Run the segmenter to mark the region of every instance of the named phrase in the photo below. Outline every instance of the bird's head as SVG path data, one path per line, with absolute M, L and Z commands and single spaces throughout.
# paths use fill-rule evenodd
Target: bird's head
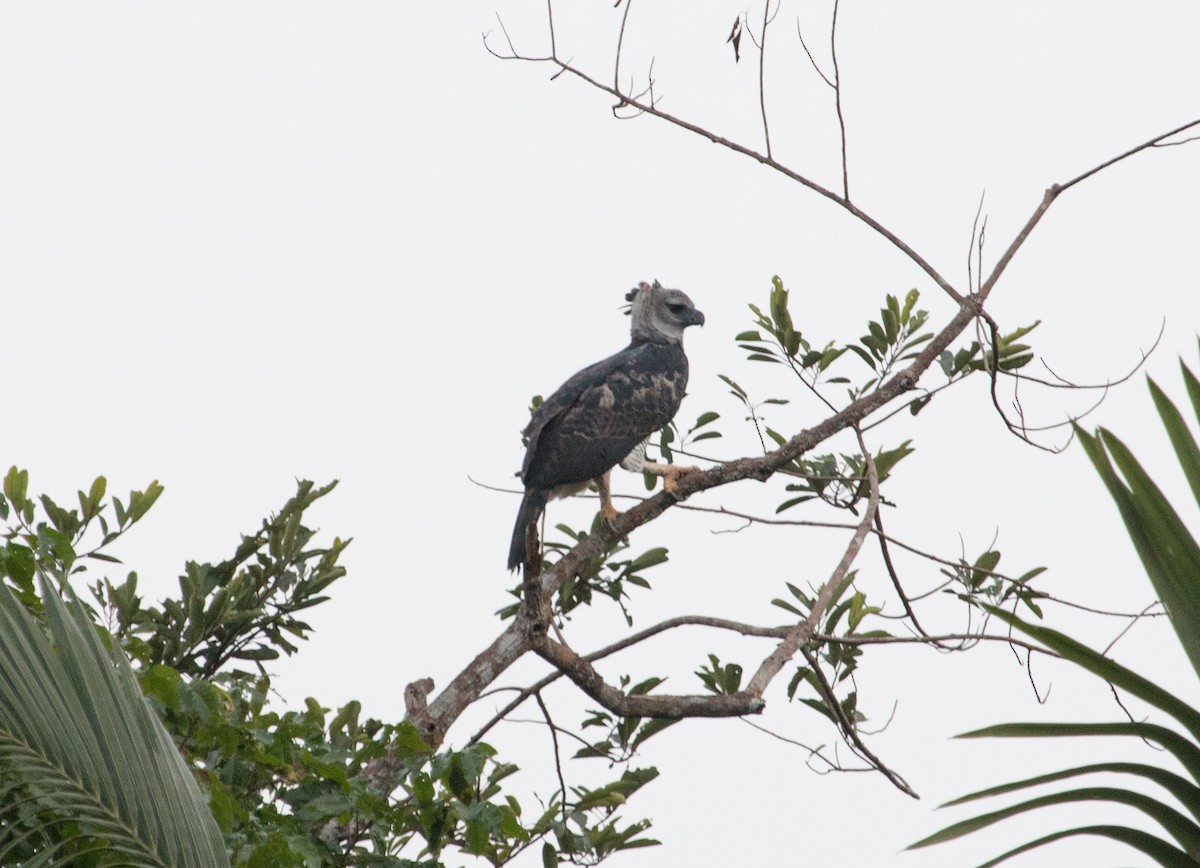
M 705 317 L 695 306 L 691 299 L 681 290 L 663 287 L 657 280 L 653 284 L 641 283 L 626 295 L 626 300 L 632 302 L 630 311 L 632 336 L 636 339 L 681 342 L 684 330 L 691 325 L 704 325 Z

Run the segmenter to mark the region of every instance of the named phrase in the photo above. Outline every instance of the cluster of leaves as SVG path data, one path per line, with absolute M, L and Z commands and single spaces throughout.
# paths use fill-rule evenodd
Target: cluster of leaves
M 742 665 L 732 662 L 723 665 L 718 656 L 710 653 L 708 657 L 708 665 L 702 665 L 695 673 L 700 679 L 708 691 L 720 695 L 732 695 L 737 693 L 740 689 L 744 671 Z
M 853 586 L 857 571 L 850 571 L 838 588 L 821 624 L 820 633 L 827 636 L 862 637 L 885 637 L 892 635 L 883 630 L 858 631 L 864 619 L 871 615 L 879 614 L 881 608 L 869 604 L 863 591 L 855 590 L 847 598 L 846 594 Z M 817 660 L 825 663 L 829 672 L 827 680 L 833 689 L 852 677 L 863 654 L 861 646 L 838 642 L 827 642 L 818 645 Z M 787 692 L 789 700 L 794 700 L 801 685 L 807 684 L 813 692 L 813 697 L 801 697 L 800 701 L 817 711 L 837 724 L 838 720 L 826 699 L 825 692 L 816 674 L 810 666 L 799 666 L 789 682 Z M 776 598 L 771 603 L 802 620 L 807 620 L 817 599 L 791 583 L 786 584 L 793 601 Z M 852 689 L 839 702 L 843 719 L 856 723 L 866 720 L 857 708 L 857 691 Z
M 115 635 L 124 643 L 133 657 L 148 665 L 165 664 L 188 676 L 211 677 L 232 660 L 260 663 L 295 653 L 298 647 L 287 636 L 303 640 L 311 628 L 295 614 L 329 599 L 323 592 L 346 573 L 337 560 L 350 541 L 335 539 L 328 548 L 309 547 L 315 532 L 301 524 L 304 511 L 335 488 L 336 482 L 316 489 L 311 482 L 301 481 L 296 495 L 274 516 L 264 520 L 258 533 L 244 537 L 232 557 L 218 564 L 186 562 L 184 574 L 179 577 L 180 597 L 163 601 L 162 606 L 147 606 L 137 594 L 137 573 L 132 573 L 119 585 L 105 579 L 96 582 L 92 592 L 109 613 Z
M 997 571 L 1001 557 L 1001 551 L 990 549 L 979 555 L 973 563 L 961 558 L 953 567 L 945 567 L 940 570 L 950 581 L 953 586 L 945 591 L 969 603 L 1002 607 L 1014 602 L 1024 605 L 1039 619 L 1044 616 L 1038 601 L 1046 595 L 1032 587 L 1031 582 L 1046 571 L 1046 567 L 1034 567 L 1015 579 L 1005 577 Z
M 626 824 L 618 813 L 630 797 L 659 774 L 655 768 L 625 770 L 619 779 L 597 788 L 571 787 L 572 797 L 561 803 L 553 802 L 532 829 L 538 837 L 554 837 L 554 842 L 545 839 L 542 846 L 543 865 L 549 868 L 561 862 L 592 865 L 620 851 L 659 845 L 659 841 L 641 836 L 651 825 L 647 819 Z
M 903 301 L 888 293 L 878 319 L 868 321 L 865 334 L 857 340 L 839 344 L 833 340 L 815 349 L 795 326 L 789 307 L 789 294 L 777 275 L 773 280 L 766 314 L 754 304 L 749 305 L 757 328 L 737 334 L 736 340 L 751 360 L 787 365 L 810 387 L 838 383 L 850 385 L 849 398 L 854 400 L 875 388 L 902 363 L 916 357 L 921 346 L 932 338 L 932 332 L 922 331 L 928 320 L 928 311 L 916 308 L 920 295 L 917 289 L 910 290 Z M 977 340 L 955 351 L 945 350 L 938 357 L 939 366 L 949 382 L 957 381 L 976 371 L 987 370 L 993 359 L 998 372 L 1012 372 L 1028 364 L 1033 358 L 1032 347 L 1020 341 L 1039 325 L 1039 321 L 1006 334 L 996 334 L 987 350 Z M 826 377 L 828 370 L 848 351 L 870 368 L 869 378 L 854 385 L 847 376 Z M 930 395 L 911 405 L 914 414 L 927 404 Z
M 155 480 L 143 491 L 132 491 L 125 502 L 114 496 L 105 504 L 107 483 L 103 475 L 94 480 L 87 493 L 78 491 L 79 509 L 64 509 L 45 494 L 35 499 L 28 496 L 29 472 L 12 466 L 5 476 L 0 503 L 0 520 L 6 524 L 0 535 L 5 544 L 0 551 L 0 577 L 27 607 L 37 611 L 42 604 L 35 588 L 35 576 L 40 570 L 56 578 L 60 584 L 71 574 L 86 571 L 88 561 L 117 562 L 103 551 L 143 518 L 164 490 Z M 111 508 L 115 521 L 110 525 L 106 511 Z
M 614 547 L 591 558 L 581 564 L 576 573 L 567 579 L 552 600 L 556 616 L 564 618 L 581 605 L 592 606 L 597 596 L 610 599 L 619 606 L 628 624 L 632 626 L 633 618 L 625 602 L 629 599 L 628 584 L 650 590 L 651 585 L 642 573 L 669 560 L 668 549 L 664 547 L 653 547 L 632 558 L 624 559 L 613 559 L 613 555 L 629 549 L 628 543 L 618 541 Z M 547 539 L 544 543 L 544 552 L 562 554 L 570 550 L 589 536 L 598 532 L 604 519 L 598 512 L 588 530 L 576 529 L 561 523 L 554 526 L 566 540 Z M 515 616 L 521 604 L 517 602 L 502 608 L 498 613 L 503 619 Z M 513 597 L 520 599 L 520 587 L 509 590 Z M 547 559 L 542 568 L 547 570 L 553 563 Z
M 210 822 L 225 864 L 260 866 L 360 865 L 435 868 L 452 849 L 501 865 L 540 842 L 544 859 L 596 863 L 615 851 L 657 843 L 642 836 L 649 822 L 625 823 L 618 812 L 626 797 L 658 774 L 652 769 L 628 771 L 605 787 L 564 792 L 533 818 L 522 819 L 521 803 L 501 786 L 518 768 L 498 760 L 494 748 L 482 743 L 435 753 L 412 725 L 365 718 L 356 700 L 333 712 L 311 697 L 300 710 L 271 708 L 271 682 L 261 663 L 295 651 L 311 629 L 296 614 L 322 602 L 330 585 L 345 574 L 337 559 L 348 542 L 316 546 L 304 512 L 333 488 L 300 481 L 296 494 L 254 534 L 243 537 L 232 557 L 216 564 L 187 562 L 178 597 L 148 606 L 138 594 L 136 573 L 115 584 L 104 576 L 91 585 L 97 608 L 76 601 L 67 577 L 115 558 L 103 551 L 143 517 L 163 489 L 158 485 L 106 503 L 103 477 L 79 495 L 80 509 L 65 511 L 48 497 L 28 498 L 28 473 L 14 468 L 5 478 L 0 514 L 7 522 L 0 559 L 0 606 L 9 600 L 30 623 L 25 641 L 62 642 L 70 633 L 59 596 L 67 598 L 77 617 L 76 633 L 94 638 L 93 658 L 112 653 L 111 666 L 152 704 L 134 703 L 140 724 L 103 724 L 117 713 L 85 703 L 68 718 L 104 726 L 109 743 L 91 763 L 99 770 L 150 742 L 121 744 L 120 731 L 159 731 L 167 754 L 185 763 L 174 788 L 146 801 L 168 812 L 176 807 L 177 793 L 192 788 L 208 820 L 183 823 L 183 830 Z M 99 865 L 126 863 L 130 855 L 159 847 L 141 825 L 150 811 L 102 785 L 77 793 L 79 773 L 71 766 L 60 767 L 19 729 L 0 723 L 0 850 L 22 862 L 57 854 L 48 864 Z M 614 566 L 620 581 L 644 582 L 638 571 L 666 559 L 663 550 Z M 101 676 L 85 672 L 59 681 L 82 686 Z M 23 688 L 37 692 L 54 678 L 29 678 Z M 142 774 L 171 763 L 148 756 Z M 400 781 L 397 795 L 379 788 L 384 781 Z M 100 538 L 85 546 L 91 528 Z M 62 740 L 88 744 L 84 735 Z M 64 701 L 48 695 L 37 703 Z
M 928 312 L 915 307 L 920 295 L 917 289 L 910 290 L 902 305 L 897 297 L 889 294 L 877 320 L 868 321 L 867 333 L 858 340 L 839 345 L 833 340 L 815 348 L 795 326 L 789 306 L 789 294 L 779 277 L 774 276 L 766 313 L 754 304 L 749 305 L 757 328 L 739 333 L 736 338 L 750 360 L 786 365 L 811 388 L 816 389 L 819 384 L 852 384 L 846 376 L 826 377 L 827 372 L 846 352 L 851 352 L 865 363 L 872 373 L 868 379 L 850 388 L 849 397 L 854 400 L 878 385 L 898 364 L 914 357 L 920 346 L 932 338 L 932 333 L 921 331 L 928 319 Z
M 796 459 L 781 471 L 795 477 L 799 477 L 801 481 L 786 484 L 785 491 L 798 493 L 779 504 L 775 510 L 777 514 L 804 502 L 816 499 L 836 508 L 845 509 L 857 516 L 857 505 L 870 497 L 870 481 L 866 462 L 861 453 L 844 454 L 830 454 Z M 879 450 L 873 457 L 879 484 L 887 480 L 898 463 L 914 451 L 907 439 L 897 447 Z M 784 437 L 768 427 L 767 432 L 780 446 L 787 441 Z
M 947 804 L 957 805 L 1105 773 L 1122 776 L 1125 780 L 1154 788 L 1149 792 L 1125 786 L 1091 785 L 1053 791 L 951 825 L 911 846 L 915 848 L 952 840 L 1000 821 L 1053 805 L 1102 801 L 1134 808 L 1160 825 L 1154 832 L 1117 823 L 1075 826 L 1050 833 L 1013 848 L 986 864 L 994 865 L 1044 845 L 1075 836 L 1101 836 L 1133 847 L 1163 867 L 1200 864 L 1200 710 L 1143 676 L 1058 631 L 1025 622 L 1008 611 L 989 605 L 988 612 L 1116 689 L 1139 698 L 1175 724 L 1130 719 L 1109 723 L 1011 723 L 967 733 L 961 737 L 1041 738 L 1126 736 L 1131 747 L 1144 742 L 1157 745 L 1176 760 L 1185 772 L 1184 776 L 1158 764 L 1109 758 L 1090 764 L 1064 769 L 974 792 Z M 1076 434 L 1117 506 L 1133 545 L 1194 670 L 1200 677 L 1200 543 L 1126 445 L 1110 431 L 1101 429 L 1093 436 L 1076 427 Z M 1200 448 L 1178 408 L 1152 380 L 1151 394 L 1195 499 L 1200 503 Z M 1183 365 L 1185 384 L 1196 416 L 1200 419 L 1200 380 Z M 1174 803 L 1165 802 L 1155 790 L 1165 791 Z
M 618 717 L 605 710 L 590 709 L 587 717 L 581 725 L 583 729 L 600 728 L 605 732 L 603 737 L 591 742 L 576 753 L 576 758 L 603 758 L 613 763 L 624 763 L 629 761 L 644 742 L 679 721 L 666 718 L 645 719 L 637 716 Z M 622 689 L 630 696 L 646 696 L 667 680 L 654 676 L 633 684 L 629 675 L 621 675 L 619 681 Z
M 1033 354 L 1032 347 L 1019 341 L 1041 324 L 1039 320 L 1028 326 L 1021 327 L 1006 335 L 999 335 L 994 350 L 997 370 L 1009 372 L 1016 370 L 1032 362 Z M 952 353 L 948 350 L 942 352 L 938 359 L 939 366 L 950 382 L 959 379 L 973 372 L 987 369 L 991 352 L 986 358 L 978 341 L 972 341 L 969 345 Z

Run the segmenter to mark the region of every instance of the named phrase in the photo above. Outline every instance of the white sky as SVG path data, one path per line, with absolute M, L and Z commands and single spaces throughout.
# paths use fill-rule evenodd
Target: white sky
M 6 3 L 0 7 L 0 328 L 7 365 L 0 462 L 29 468 L 33 487 L 67 502 L 101 472 L 114 493 L 160 479 L 167 494 L 119 551 L 152 597 L 172 591 L 185 558 L 217 561 L 292 493 L 294 477 L 343 483 L 312 515 L 328 535 L 353 536 L 346 578 L 311 619 L 317 633 L 296 658 L 275 666 L 280 694 L 295 707 L 312 694 L 331 707 L 358 697 L 372 717 L 400 718 L 404 684 L 426 675 L 442 686 L 501 629 L 492 613 L 508 601 L 503 561 L 517 500 L 471 484 L 512 485 L 528 399 L 624 344 L 623 292 L 642 278 L 686 289 L 709 320 L 687 337 L 693 380 L 680 420 L 718 409 L 727 439 L 706 444 L 725 458 L 754 453 L 757 441 L 715 375 L 730 374 L 764 398 L 791 385 L 742 360 L 732 341 L 778 272 L 792 290 L 797 323 L 815 340 L 855 338 L 886 294 L 920 286 L 936 323 L 952 309 L 906 260 L 834 207 L 754 163 L 652 119 L 614 122 L 609 99 L 542 67 L 498 62 L 479 41 L 501 12 L 518 49 L 545 51 L 543 5 L 523 0 L 455 3 Z M 854 197 L 962 287 L 971 220 L 983 189 L 992 262 L 1049 185 L 1200 114 L 1200 8 L 1192 3 L 1104 4 L 844 3 L 839 32 Z M 965 791 L 1120 748 L 1124 757 L 1166 761 L 1137 743 L 1031 745 L 947 740 L 962 730 L 1013 719 L 1118 719 L 1108 688 L 1040 659 L 1033 671 L 1049 702 L 1040 707 L 1009 650 L 999 646 L 952 657 L 909 648 L 868 651 L 859 678 L 861 705 L 876 727 L 895 714 L 871 747 L 923 795 L 914 803 L 876 775 L 814 775 L 799 751 L 735 721 L 687 721 L 648 744 L 641 759 L 664 773 L 634 800 L 627 818 L 651 816 L 664 847 L 619 857 L 623 865 L 697 864 L 958 866 L 1072 821 L 1141 820 L 1103 806 L 1018 821 L 954 846 L 896 856 L 904 845 L 965 814 L 933 814 L 932 807 Z M 989 306 L 1005 328 L 1043 319 L 1034 344 L 1060 375 L 1094 383 L 1126 372 L 1166 320 L 1166 337 L 1146 369 L 1180 399 L 1177 356 L 1196 363 L 1200 144 L 1143 154 L 1064 194 L 1012 265 Z M 1032 450 L 1004 432 L 979 381 L 944 394 L 914 421 L 904 416 L 876 433 L 875 447 L 913 438 L 917 450 L 885 490 L 891 532 L 947 556 L 981 553 L 996 534 L 1009 571 L 1047 565 L 1043 589 L 1105 608 L 1141 609 L 1152 597 L 1111 507 L 1077 446 L 1057 458 Z M 632 601 L 638 628 L 683 612 L 779 623 L 771 598 L 829 575 L 844 540 L 828 531 L 764 530 L 713 536 L 734 524 L 676 510 L 633 535 L 634 550 L 669 544 L 673 558 Z M 663 2 L 634 6 L 622 72 L 642 78 L 651 54 L 663 107 L 758 148 L 757 57 L 747 39 L 739 66 L 723 41 L 742 4 L 711 2 L 684 18 Z M 796 15 L 823 60 L 826 8 L 786 2 L 769 40 L 767 99 L 777 157 L 832 186 L 838 177 L 832 100 L 798 49 Z M 692 674 L 710 651 L 753 668 L 771 645 L 698 632 L 667 636 L 602 668 L 606 674 L 669 675 L 672 692 L 700 691 Z M 1194 520 L 1139 375 L 1090 418 L 1124 435 Z M 1136 627 L 1119 645 L 1122 658 L 1197 701 L 1196 681 L 1161 621 Z M 560 50 L 607 79 L 618 14 L 599 1 L 561 19 Z M 512 723 L 490 741 L 529 770 L 515 784 L 530 813 L 555 787 L 544 728 Z M 807 744 L 833 744 L 833 729 L 784 697 L 785 669 L 759 723 Z M 1135 853 L 1080 840 L 1035 853 L 1022 866 L 1131 862 Z M 695 502 L 771 512 L 784 495 L 781 481 L 705 493 Z M 586 651 L 625 634 L 615 607 L 575 617 L 567 638 Z M 1034 422 L 1057 422 L 1087 402 L 1062 393 L 1022 396 Z M 1051 620 L 1102 646 L 1120 630 L 1118 622 L 1080 622 L 1055 608 Z M 819 407 L 798 398 L 769 419 L 789 431 L 820 420 Z M 575 724 L 588 706 L 566 685 L 552 695 L 559 724 Z M 904 558 L 903 577 L 915 590 L 933 585 L 935 570 Z M 464 740 L 495 706 L 487 699 L 450 734 Z M 592 502 L 555 505 L 555 520 L 588 521 Z M 597 782 L 606 770 L 572 763 L 569 783 Z M 864 557 L 864 588 L 882 594 L 878 563 Z M 524 660 L 504 683 L 526 683 L 544 670 Z M 616 489 L 637 494 L 641 482 L 625 475 Z

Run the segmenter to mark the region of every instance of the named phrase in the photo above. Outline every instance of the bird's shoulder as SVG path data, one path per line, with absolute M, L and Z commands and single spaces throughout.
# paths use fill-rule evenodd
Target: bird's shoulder
M 535 411 L 525 432 L 528 437 L 541 428 L 549 421 L 575 405 L 585 392 L 600 388 L 613 379 L 624 379 L 641 368 L 652 350 L 648 350 L 645 345 L 631 344 L 614 354 L 575 373 L 547 398 Z

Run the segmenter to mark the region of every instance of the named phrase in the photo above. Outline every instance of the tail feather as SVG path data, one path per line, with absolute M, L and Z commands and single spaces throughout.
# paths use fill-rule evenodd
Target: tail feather
M 538 489 L 527 489 L 525 493 L 519 510 L 510 545 L 508 560 L 508 570 L 514 570 L 524 562 L 525 558 L 527 530 L 529 526 L 536 522 L 547 504 L 549 492 Z

